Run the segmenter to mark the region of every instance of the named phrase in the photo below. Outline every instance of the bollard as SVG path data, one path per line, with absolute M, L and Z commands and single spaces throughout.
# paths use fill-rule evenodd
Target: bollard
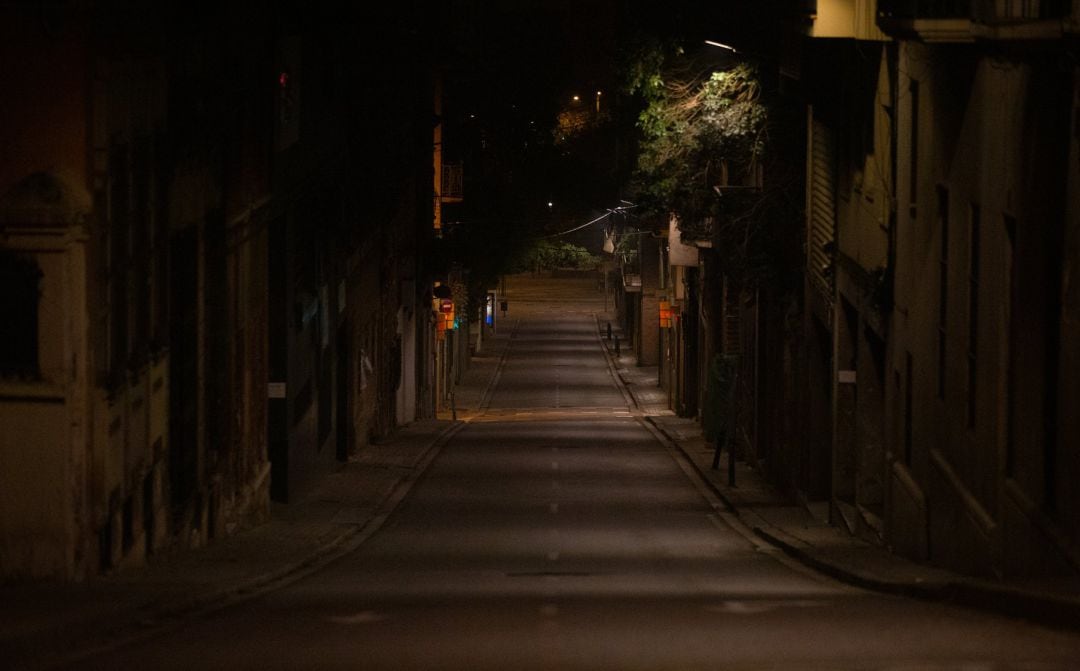
M 607 324 L 606 333 L 607 339 L 610 340 L 612 339 L 612 329 L 611 324 L 609 321 Z
M 452 389 L 450 392 L 450 402 L 452 414 L 452 420 L 456 422 L 457 421 L 456 402 L 455 394 Z
M 621 356 L 620 340 L 617 335 L 614 340 L 614 347 L 616 359 Z

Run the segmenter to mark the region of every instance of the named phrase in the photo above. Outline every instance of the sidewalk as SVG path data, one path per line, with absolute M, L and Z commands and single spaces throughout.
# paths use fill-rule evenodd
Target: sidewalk
M 164 627 L 198 614 L 209 612 L 299 579 L 355 548 L 379 527 L 432 458 L 463 423 L 450 421 L 448 412 L 445 418 L 418 421 L 400 429 L 386 441 L 364 447 L 357 456 L 327 475 L 298 502 L 273 505 L 269 522 L 196 550 L 153 558 L 148 566 L 73 584 L 25 584 L 0 587 L 0 656 L 2 668 L 41 668 L 77 660 L 80 656 L 147 636 Z M 483 352 L 474 359 L 457 390 L 458 399 L 473 408 L 487 400 L 510 335 L 510 329 L 484 342 Z
M 710 488 L 743 523 L 759 537 L 805 565 L 841 581 L 870 590 L 919 599 L 941 601 L 988 610 L 1061 628 L 1080 629 L 1080 584 L 1066 580 L 1017 583 L 972 578 L 900 557 L 881 547 L 852 536 L 827 523 L 825 510 L 815 515 L 807 507 L 792 504 L 751 467 L 740 460 L 735 463 L 735 487 L 728 486 L 728 454 L 723 454 L 717 470 L 711 469 L 715 449 L 703 439 L 701 426 L 696 420 L 677 417 L 667 406 L 667 395 L 657 384 L 658 367 L 637 367 L 633 353 L 612 317 L 612 333 L 621 337 L 621 357 L 614 356 L 614 342 L 606 339 L 607 314 L 598 315 L 598 324 L 611 364 L 645 420 L 684 454 Z
M 462 382 L 454 388 L 458 419 L 467 419 L 483 412 L 486 408 L 497 379 L 501 364 L 506 355 L 519 320 L 503 318 L 498 322 L 498 333 L 492 334 L 486 329 L 481 344 L 480 351 L 474 353 L 462 377 Z M 449 419 L 453 413 L 449 411 L 441 411 L 438 417 Z

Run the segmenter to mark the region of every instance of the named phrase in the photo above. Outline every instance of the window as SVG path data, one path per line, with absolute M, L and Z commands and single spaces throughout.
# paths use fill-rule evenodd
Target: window
M 144 357 L 149 346 L 150 328 L 152 250 L 151 250 L 153 214 L 152 209 L 152 151 L 148 138 L 142 138 L 134 143 L 132 151 L 131 190 L 132 208 L 130 222 L 129 256 L 130 260 L 127 271 L 131 302 L 129 309 L 130 319 L 130 353 L 140 359 Z
M 904 454 L 905 464 L 910 466 L 912 461 L 913 437 L 913 387 L 914 383 L 913 374 L 913 358 L 911 352 L 906 352 L 905 363 L 905 381 L 906 383 L 904 391 Z
M 919 125 L 919 82 L 912 79 L 909 84 L 910 106 L 911 104 L 909 133 L 910 153 L 909 176 L 909 199 L 910 215 L 913 219 L 917 213 L 918 179 L 918 147 Z
M 1006 474 L 1013 479 L 1016 475 L 1016 459 L 1014 418 L 1017 386 L 1015 370 L 1015 339 L 1016 325 L 1014 315 L 1016 310 L 1017 290 L 1017 280 L 1014 266 L 1017 226 L 1016 218 L 1004 214 L 1003 221 L 1007 240 L 1005 273 L 1007 280 L 1007 294 L 1006 303 L 1008 311 L 1007 327 L 1008 331 L 1007 362 L 1005 377 L 1006 393 L 1004 410 L 1006 451 Z
M 938 372 L 937 391 L 939 398 L 945 399 L 947 364 L 947 337 L 949 250 L 949 195 L 946 187 L 938 185 L 937 190 L 937 219 L 940 238 L 939 247 L 939 298 L 937 326 Z
M 167 203 L 159 183 L 164 152 L 164 135 L 159 133 L 155 138 L 155 146 L 153 160 L 154 172 L 150 185 L 152 196 L 151 252 L 153 260 L 151 300 L 151 341 L 153 349 L 160 350 L 166 346 L 169 340 L 168 270 L 169 252 L 169 219 L 167 215 Z
M 108 270 L 109 292 L 109 347 L 110 379 L 113 384 L 119 384 L 123 379 L 128 357 L 130 345 L 128 315 L 129 298 L 128 291 L 128 274 L 130 259 L 130 180 L 127 145 L 117 145 L 110 151 L 109 188 Z
M 967 379 L 968 383 L 967 420 L 969 429 L 975 426 L 976 412 L 977 380 L 978 309 L 980 258 L 980 206 L 972 203 L 970 211 L 969 262 L 969 316 L 968 349 L 967 357 L 968 369 Z
M 38 315 L 40 282 L 42 273 L 34 261 L 9 251 L 0 250 L 0 296 L 0 312 L 4 317 L 0 322 L 0 376 L 25 377 L 36 377 L 39 372 L 38 349 Z

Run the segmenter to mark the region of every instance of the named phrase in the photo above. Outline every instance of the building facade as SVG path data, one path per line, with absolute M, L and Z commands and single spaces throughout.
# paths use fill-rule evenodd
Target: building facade
M 424 13 L 399 13 L 363 24 L 371 40 L 357 40 L 350 25 L 268 12 L 255 17 L 220 7 L 211 21 L 150 10 L 120 13 L 94 2 L 43 15 L 34 3 L 15 3 L 2 10 L 2 61 L 26 66 L 4 69 L 4 87 L 20 104 L 5 106 L 0 165 L 0 271 L 9 321 L 0 358 L 0 578 L 78 578 L 139 565 L 159 554 L 200 546 L 267 519 L 271 500 L 301 499 L 316 478 L 401 424 L 429 415 L 431 335 L 421 299 L 428 281 L 424 255 L 431 232 L 431 88 Z M 392 65 L 373 78 L 369 65 L 393 52 Z
M 1077 302 L 1080 73 L 1076 65 L 1076 3 L 818 1 L 801 14 L 775 60 L 760 60 L 758 68 L 779 70 L 777 104 L 804 118 L 801 141 L 787 144 L 789 162 L 802 162 L 804 207 L 791 235 L 802 229 L 801 290 L 790 295 L 767 282 L 738 282 L 717 242 L 669 234 L 661 249 L 664 268 L 653 278 L 675 318 L 661 324 L 660 381 L 675 412 L 709 421 L 710 414 L 722 413 L 736 452 L 821 519 L 898 553 L 973 575 L 1004 578 L 1074 576 L 1080 569 L 1080 505 L 1070 485 L 1079 475 L 1078 426 L 1071 410 L 1078 403 Z M 709 389 L 710 363 L 726 353 L 739 361 L 732 406 L 720 407 Z M 671 260 L 678 242 L 701 246 L 696 269 Z M 784 166 L 764 169 L 764 185 Z

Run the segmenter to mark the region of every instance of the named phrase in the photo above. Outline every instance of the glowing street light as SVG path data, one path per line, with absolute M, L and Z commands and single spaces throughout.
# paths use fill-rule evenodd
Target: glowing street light
M 705 44 L 723 49 L 728 50 L 734 53 L 739 53 L 737 49 L 729 45 L 722 43 L 710 40 L 705 40 Z

